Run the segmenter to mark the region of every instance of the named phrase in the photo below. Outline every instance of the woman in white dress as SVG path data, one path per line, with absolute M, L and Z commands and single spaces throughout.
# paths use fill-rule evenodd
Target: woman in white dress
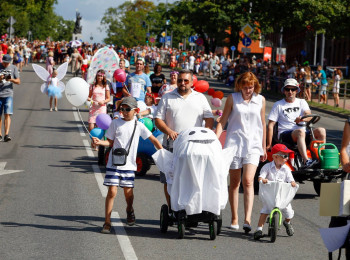
M 339 107 L 339 97 L 340 81 L 342 78 L 342 73 L 340 69 L 335 69 L 333 78 L 334 82 L 333 89 L 333 93 L 334 103 L 335 107 Z
M 231 147 L 236 151 L 229 170 L 230 177 L 229 198 L 232 216 L 230 228 L 234 230 L 239 230 L 238 217 L 238 202 L 239 188 L 241 180 L 241 171 L 243 167 L 242 183 L 244 190 L 244 208 L 245 216 L 243 228 L 247 234 L 251 229 L 251 216 L 254 198 L 254 176 L 260 160 L 266 161 L 266 135 L 265 112 L 265 98 L 259 94 L 261 87 L 255 75 L 250 72 L 245 72 L 239 76 L 234 87 L 236 92 L 228 96 L 221 119 L 218 123 L 216 130 L 216 134 L 219 139 L 227 120 L 228 124 L 226 138 L 224 148 Z

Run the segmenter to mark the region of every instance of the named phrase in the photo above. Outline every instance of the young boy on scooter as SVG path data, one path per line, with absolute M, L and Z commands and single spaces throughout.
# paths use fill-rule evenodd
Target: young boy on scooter
M 292 188 L 293 187 L 297 186 L 291 172 L 290 168 L 285 164 L 288 161 L 290 153 L 293 153 L 293 151 L 288 149 L 285 145 L 281 144 L 277 144 L 272 147 L 272 155 L 273 161 L 264 165 L 262 168 L 258 179 L 260 183 L 266 184 L 270 181 L 278 181 L 282 182 L 291 183 Z M 291 204 L 288 204 L 286 208 L 280 209 L 285 217 L 283 224 L 285 226 L 287 234 L 290 236 L 293 236 L 294 230 L 290 221 L 294 214 Z M 260 216 L 257 229 L 254 234 L 254 239 L 258 240 L 263 237 L 262 229 L 267 217 L 272 209 L 267 208 L 267 206 L 263 205 Z

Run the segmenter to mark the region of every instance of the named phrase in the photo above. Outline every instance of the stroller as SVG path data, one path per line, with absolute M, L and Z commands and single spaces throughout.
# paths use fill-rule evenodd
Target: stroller
M 174 151 L 172 153 L 164 149 L 158 150 L 153 156 L 154 161 L 160 170 L 166 175 L 168 191 L 171 199 L 171 209 L 174 215 L 169 215 L 170 210 L 167 204 L 162 205 L 160 215 L 160 226 L 161 232 L 166 233 L 168 229 L 174 222 L 177 223 L 178 234 L 178 238 L 184 238 L 186 227 L 196 227 L 199 222 L 208 223 L 210 239 L 214 240 L 220 233 L 222 225 L 222 216 L 221 212 L 224 208 L 227 202 L 228 197 L 227 186 L 227 174 L 230 163 L 229 158 L 233 158 L 233 152 L 229 149 L 222 150 L 220 142 L 212 130 L 200 127 L 194 127 L 180 133 L 174 144 Z

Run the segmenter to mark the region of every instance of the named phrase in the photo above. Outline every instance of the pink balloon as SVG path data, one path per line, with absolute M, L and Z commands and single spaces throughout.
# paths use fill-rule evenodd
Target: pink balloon
M 198 80 L 196 76 L 197 75 L 193 75 L 193 86 L 195 86 Z
M 218 98 L 215 98 L 211 99 L 211 104 L 216 107 L 221 107 L 222 103 L 222 101 Z
M 117 69 L 116 71 L 115 69 L 114 75 L 113 75 L 116 81 L 121 82 L 122 82 L 122 83 L 126 81 L 126 75 L 125 71 L 121 69 Z

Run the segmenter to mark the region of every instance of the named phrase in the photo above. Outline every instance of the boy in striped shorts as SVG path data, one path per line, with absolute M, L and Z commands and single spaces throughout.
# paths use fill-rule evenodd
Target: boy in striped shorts
M 118 186 L 123 188 L 127 206 L 126 210 L 127 214 L 127 225 L 134 225 L 135 221 L 135 216 L 133 206 L 133 201 L 134 197 L 133 193 L 135 173 L 137 167 L 136 162 L 137 150 L 140 135 L 144 139 L 149 138 L 157 149 L 162 149 L 162 145 L 160 143 L 145 126 L 145 125 L 135 119 L 135 115 L 138 113 L 137 102 L 133 97 L 127 97 L 122 100 L 118 109 L 121 113 L 121 117 L 114 119 L 105 134 L 107 140 L 103 141 L 93 136 L 93 140 L 96 145 L 110 146 L 112 147 L 106 167 L 106 172 L 104 184 L 109 187 L 105 205 L 105 222 L 103 226 L 102 233 L 111 233 L 111 215 L 115 198 L 117 193 L 117 188 Z M 113 164 L 113 151 L 118 148 L 124 148 L 128 153 L 125 165 L 117 166 Z

